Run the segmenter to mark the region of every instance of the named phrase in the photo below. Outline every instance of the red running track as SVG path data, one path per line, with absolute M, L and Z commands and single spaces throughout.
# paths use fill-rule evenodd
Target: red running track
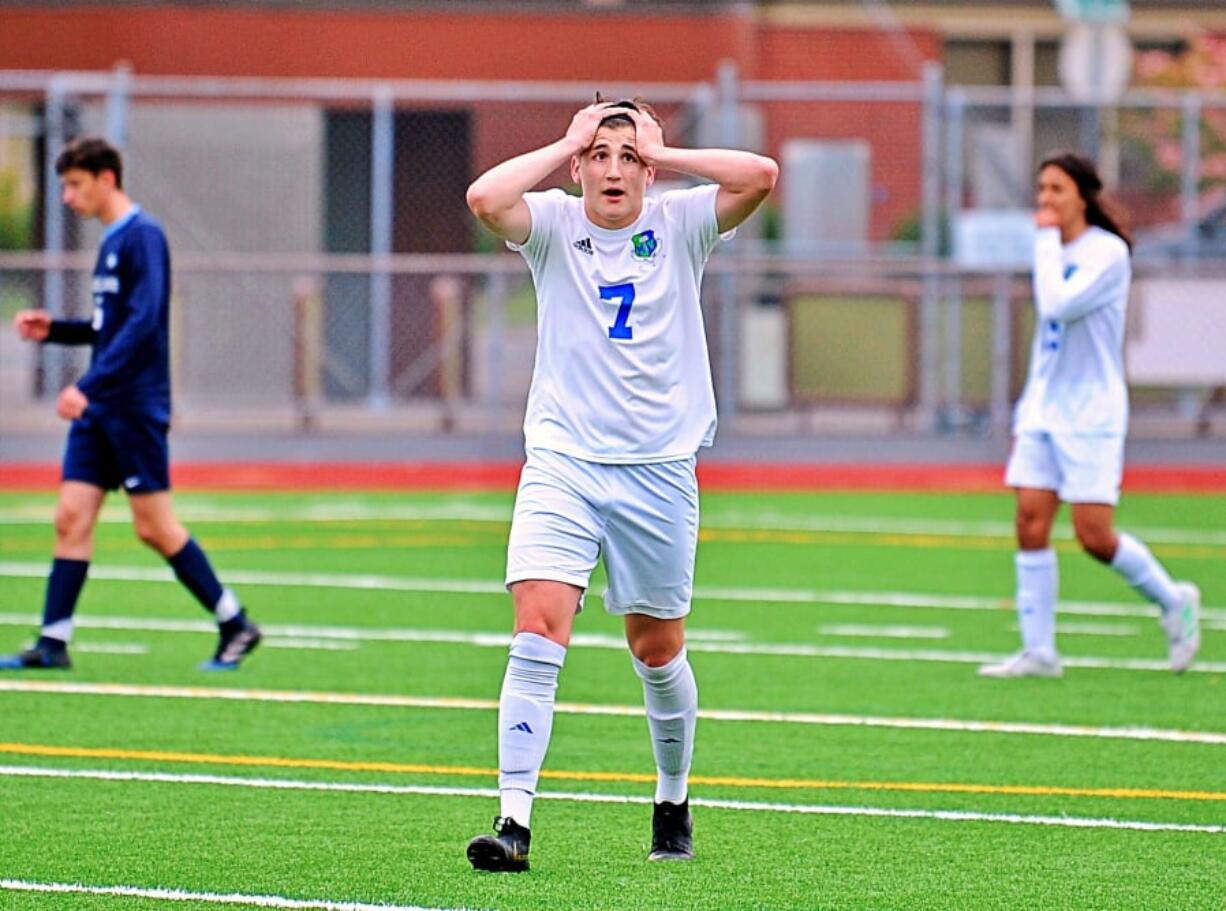
M 521 462 L 448 463 L 387 463 L 353 462 L 299 464 L 267 462 L 187 463 L 173 465 L 172 480 L 177 489 L 250 491 L 407 490 L 504 491 L 516 488 Z M 810 464 L 710 462 L 698 465 L 699 479 L 705 490 L 750 491 L 894 491 L 997 492 L 1003 490 L 1003 464 Z M 1226 493 L 1226 465 L 1135 465 L 1125 468 L 1125 492 Z M 53 490 L 59 483 L 59 465 L 37 463 L 0 463 L 0 491 Z

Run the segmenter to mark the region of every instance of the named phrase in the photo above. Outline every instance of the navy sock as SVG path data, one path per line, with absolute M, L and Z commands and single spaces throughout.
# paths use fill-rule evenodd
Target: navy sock
M 231 636 L 245 628 L 247 624 L 245 611 L 241 610 L 238 614 L 230 619 L 219 623 L 219 629 L 222 635 L 227 637 Z
M 89 560 L 78 560 L 56 557 L 53 562 L 47 583 L 43 616 L 43 629 L 56 627 L 71 630 L 71 620 L 81 591 L 85 582 L 89 566 Z M 71 635 L 70 631 L 64 638 L 57 641 L 64 642 Z
M 179 580 L 209 612 L 214 612 L 223 592 L 223 587 L 214 572 L 204 552 L 194 539 L 190 538 L 180 551 L 167 559 Z

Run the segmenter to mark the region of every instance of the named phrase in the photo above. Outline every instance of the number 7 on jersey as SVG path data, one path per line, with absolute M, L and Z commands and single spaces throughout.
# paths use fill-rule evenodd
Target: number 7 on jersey
M 618 309 L 614 323 L 608 330 L 609 338 L 616 340 L 631 340 L 633 336 L 633 329 L 627 325 L 630 313 L 635 297 L 635 290 L 632 282 L 610 286 L 599 286 L 601 300 L 618 302 Z

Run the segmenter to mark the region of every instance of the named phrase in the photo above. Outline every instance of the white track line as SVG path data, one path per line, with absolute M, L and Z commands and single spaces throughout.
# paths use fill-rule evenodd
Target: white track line
M 1142 635 L 1142 631 L 1138 626 L 1130 624 L 1104 624 L 1068 622 L 1061 622 L 1058 626 L 1059 635 L 1080 635 L 1110 637 L 1134 637 Z M 1011 629 L 1014 633 L 1019 631 L 1018 624 L 1013 624 Z
M 74 652 L 109 654 L 136 655 L 145 655 L 149 653 L 149 647 L 140 644 L 87 642 L 74 643 L 73 648 Z
M 980 664 L 1000 662 L 1010 656 L 1006 653 L 913 649 L 909 650 L 840 646 L 824 646 L 805 643 L 744 643 L 728 641 L 707 642 L 697 636 L 686 643 L 688 651 L 718 654 L 881 661 Z M 487 648 L 508 648 L 510 633 L 408 628 L 379 628 L 262 624 L 265 633 L 273 636 L 338 640 L 352 642 L 374 641 L 465 645 Z M 216 633 L 215 626 L 205 621 L 119 617 L 94 617 L 74 621 L 77 627 L 188 633 Z M 1166 661 L 1154 659 L 1111 659 L 1092 656 L 1062 656 L 1062 665 L 1073 668 L 1144 671 L 1170 673 Z M 572 634 L 571 646 L 623 651 L 625 644 L 623 636 L 592 633 Z M 1226 662 L 1198 661 L 1187 670 L 1191 673 L 1226 674 Z M 37 622 L 32 615 L 0 613 L 0 625 L 33 626 Z
M 480 522 L 508 525 L 512 511 L 510 500 L 504 505 L 459 500 L 435 504 L 373 505 L 359 501 L 296 504 L 288 502 L 275 508 L 193 502 L 188 496 L 176 501 L 177 510 L 184 521 L 251 523 L 293 522 L 434 521 Z M 999 520 L 967 520 L 878 516 L 795 515 L 774 511 L 724 509 L 714 506 L 704 509 L 703 527 L 726 529 L 931 535 L 979 538 L 987 537 L 1012 539 L 1016 533 L 1012 522 Z M 1226 544 L 1226 531 L 1181 527 L 1129 526 L 1127 530 L 1152 543 Z M 0 511 L 0 525 L 44 525 L 50 523 L 51 507 L 41 502 Z M 120 506 L 104 509 L 98 521 L 108 524 L 131 524 L 130 513 Z M 1053 538 L 1072 540 L 1072 529 L 1060 524 L 1053 531 Z
M 863 727 L 934 731 L 1090 738 L 1226 745 L 1226 733 L 1133 727 L 1100 727 L 1045 723 L 1009 722 L 932 718 L 916 718 L 737 710 L 699 709 L 698 718 L 713 721 Z M 285 703 L 354 705 L 378 707 L 497 711 L 498 700 L 448 697 L 422 697 L 376 694 L 286 691 L 204 687 L 188 687 L 0 679 L 0 692 L 140 698 L 170 698 Z M 640 706 L 585 704 L 558 702 L 554 711 L 563 714 L 627 717 L 642 717 L 644 709 Z
M 945 639 L 950 637 L 951 632 L 948 628 L 940 627 L 855 624 L 831 624 L 817 627 L 817 631 L 820 635 L 842 637 L 887 638 L 910 639 Z
M 0 889 L 21 892 L 89 895 L 144 898 L 166 901 L 191 902 L 284 909 L 315 909 L 319 911 L 447 911 L 447 909 L 430 909 L 419 906 L 376 904 L 358 902 L 287 898 L 279 896 L 232 893 L 193 892 L 179 889 L 149 888 L 126 886 L 93 886 L 76 883 L 48 883 L 6 879 L 0 879 Z
M 766 602 L 993 611 L 1012 611 L 1012 602 L 1005 597 L 960 596 L 907 592 L 879 592 L 741 587 L 699 587 L 694 590 L 695 599 L 760 603 Z M 283 587 L 332 588 L 371 591 L 403 591 L 441 594 L 506 595 L 504 584 L 495 580 L 421 578 L 368 574 L 281 573 L 228 570 L 224 574 L 227 582 L 239 585 L 262 585 Z M 1157 610 L 1151 606 L 1113 602 L 1061 601 L 1059 608 L 1061 615 L 1109 616 L 1157 618 Z M 90 565 L 91 580 L 166 583 L 179 584 L 169 569 L 151 567 Z M 45 579 L 47 564 L 0 561 L 0 577 Z M 1202 607 L 1202 619 L 1226 621 L 1226 608 Z M 600 592 L 588 593 L 588 598 L 600 598 Z
M 691 806 L 747 812 L 758 812 L 1004 823 L 1052 826 L 1182 832 L 1220 835 L 1226 833 L 1226 826 L 1063 816 L 1047 816 L 918 809 L 780 803 L 692 798 Z M 499 794 L 496 788 L 476 788 L 378 784 L 123 771 L 62 769 L 26 766 L 0 766 L 0 776 L 210 785 L 261 789 L 411 795 L 495 798 Z M 623 804 L 650 804 L 653 798 L 629 795 L 544 791 L 537 794 L 537 798 L 573 802 Z

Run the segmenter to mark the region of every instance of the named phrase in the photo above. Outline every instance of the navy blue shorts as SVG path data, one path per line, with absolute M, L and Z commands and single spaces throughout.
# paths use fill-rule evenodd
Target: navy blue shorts
M 170 490 L 168 439 L 169 423 L 153 416 L 136 413 L 97 413 L 90 409 L 83 417 L 72 422 L 68 435 L 62 468 L 62 480 L 84 482 L 108 491 L 122 488 L 131 495 Z

